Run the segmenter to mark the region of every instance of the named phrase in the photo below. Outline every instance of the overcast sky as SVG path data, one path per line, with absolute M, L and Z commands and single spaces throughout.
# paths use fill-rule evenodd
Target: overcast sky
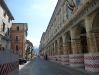
M 55 7 L 58 0 L 5 0 L 5 1 L 13 16 L 14 16 L 15 20 L 12 21 L 15 23 L 28 23 L 28 34 L 27 39 L 31 41 L 33 44 L 33 45 L 38 47 L 40 42 L 41 37 L 43 32 L 45 32 L 51 17 Z

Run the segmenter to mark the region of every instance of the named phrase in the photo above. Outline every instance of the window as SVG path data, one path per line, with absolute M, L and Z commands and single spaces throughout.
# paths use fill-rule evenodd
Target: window
M 17 31 L 19 31 L 19 26 L 17 26 Z
M 81 4 L 81 0 L 76 0 L 76 4 L 78 5 Z
M 19 41 L 19 36 L 16 36 L 16 41 Z
M 3 21 L 3 33 L 5 30 L 5 23 Z
M 4 10 L 4 17 L 6 17 L 6 12 Z
M 66 13 L 66 17 L 69 18 L 70 18 L 70 10 L 71 9 L 67 8 Z
M 8 22 L 10 22 L 10 18 L 8 16 Z
M 8 36 L 10 32 L 10 31 L 9 27 L 8 30 Z
M 18 51 L 18 45 L 16 45 L 16 51 Z

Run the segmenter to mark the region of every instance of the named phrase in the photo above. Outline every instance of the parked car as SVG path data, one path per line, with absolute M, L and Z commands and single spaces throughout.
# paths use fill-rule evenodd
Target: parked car
M 27 62 L 28 61 L 24 58 L 19 58 L 19 64 L 23 64 Z

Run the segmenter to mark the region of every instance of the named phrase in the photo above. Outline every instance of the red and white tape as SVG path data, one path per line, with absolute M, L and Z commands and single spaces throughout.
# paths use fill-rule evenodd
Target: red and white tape
M 6 63 L 2 64 L 0 64 L 0 75 L 7 75 L 11 72 L 19 67 L 19 61 L 15 61 L 15 62 Z

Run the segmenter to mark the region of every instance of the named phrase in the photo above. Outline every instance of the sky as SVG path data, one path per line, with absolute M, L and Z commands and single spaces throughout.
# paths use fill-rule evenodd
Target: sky
M 39 47 L 40 41 L 42 34 L 42 33 L 46 31 L 48 25 L 51 18 L 52 14 L 54 10 L 58 0 L 5 0 L 5 2 L 10 10 L 15 20 L 11 21 L 14 23 L 27 23 L 28 25 L 28 34 L 27 39 L 31 41 L 33 44 L 33 46 L 38 47 Z

